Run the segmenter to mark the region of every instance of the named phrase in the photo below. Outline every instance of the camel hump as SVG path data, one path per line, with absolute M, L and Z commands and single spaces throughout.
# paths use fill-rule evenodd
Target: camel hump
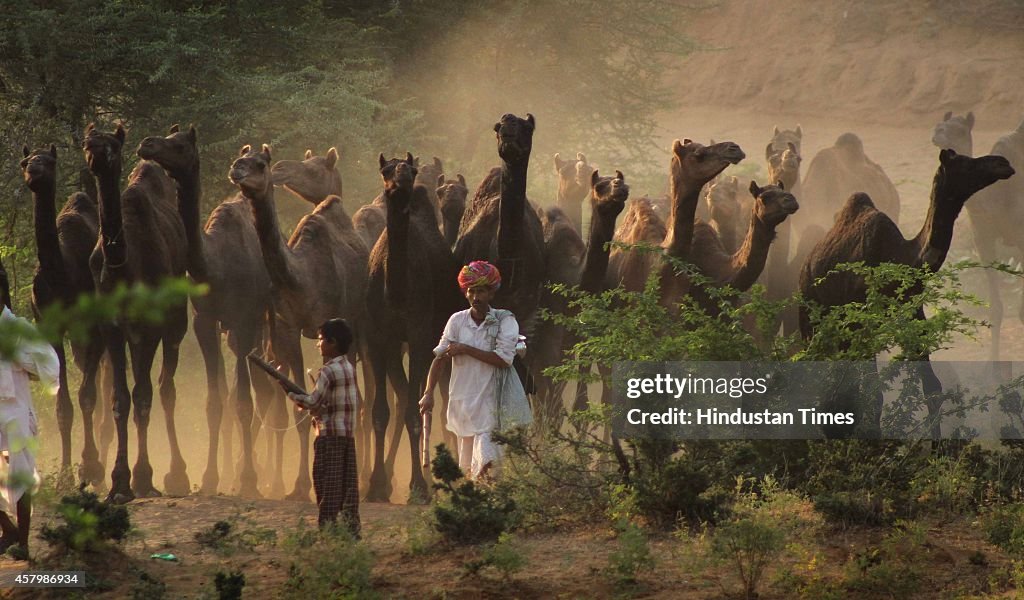
M 867 209 L 877 210 L 876 206 L 871 198 L 867 193 L 861 192 L 856 192 L 848 198 L 843 208 L 843 212 L 852 211 L 861 211 Z
M 98 217 L 98 211 L 97 204 L 84 192 L 78 191 L 70 195 L 61 211 L 61 217 L 75 215 L 94 219 Z

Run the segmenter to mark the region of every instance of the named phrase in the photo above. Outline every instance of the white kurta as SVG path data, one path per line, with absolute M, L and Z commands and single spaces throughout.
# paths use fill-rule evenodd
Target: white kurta
M 9 464 L 0 460 L 0 510 L 13 515 L 15 505 L 25 492 L 37 486 L 40 478 L 36 470 L 34 440 L 38 433 L 29 384 L 29 375 L 37 377 L 52 394 L 59 388 L 59 363 L 57 355 L 51 346 L 42 341 L 24 340 L 19 343 L 14 361 L 0 359 L 0 449 L 9 455 Z M 33 327 L 27 320 L 15 316 L 4 306 L 0 319 L 6 326 L 15 323 L 22 327 Z
M 447 414 L 447 428 L 458 436 L 463 437 L 492 432 L 495 426 L 495 412 L 496 392 L 494 385 L 496 367 L 466 355 L 453 356 L 451 379 L 449 387 L 449 404 Z M 488 335 L 488 329 L 492 327 L 493 311 L 489 312 L 485 321 L 478 325 L 470 315 L 470 308 L 453 314 L 449 319 L 439 344 L 434 350 L 435 355 L 441 355 L 453 341 L 482 350 L 494 352 L 510 366 L 513 361 L 520 328 L 515 318 L 511 313 L 499 323 L 495 345 Z

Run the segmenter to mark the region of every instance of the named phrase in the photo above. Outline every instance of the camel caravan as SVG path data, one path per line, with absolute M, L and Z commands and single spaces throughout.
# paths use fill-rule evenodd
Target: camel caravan
M 747 182 L 723 172 L 748 156 L 736 143 L 676 139 L 671 146 L 667 198 L 631 198 L 627 172 L 600 170 L 579 152 L 574 159 L 552 158 L 559 188 L 549 206 L 526 197 L 536 119 L 506 113 L 494 126 L 499 163 L 471 194 L 464 174 L 445 173 L 442 159 L 378 156 L 381 194 L 350 215 L 343 206 L 338 151 L 275 162 L 270 146 L 244 146 L 226 172 L 238 191 L 202 219 L 198 131 L 172 126 L 168 135 L 142 138 L 135 151 L 141 160 L 126 180 L 122 176 L 127 131 L 87 128 L 82 149 L 96 186 L 94 196 L 77 192 L 56 212 L 57 148 L 24 149 L 21 166 L 33 199 L 38 265 L 31 292 L 35 310 L 139 282 L 154 286 L 166 277 L 186 277 L 209 291 L 192 299 L 192 326 L 205 364 L 208 453 L 201 479 L 187 471 L 175 427 L 175 375 L 189 320 L 185 303 L 172 308 L 159 326 L 124 316 L 97 327 L 88 340 L 71 343 L 73 361 L 82 374 L 78 395 L 84 434 L 79 473 L 80 480 L 109 490 L 108 500 L 119 503 L 160 494 L 219 493 L 310 500 L 310 417 L 294 411 L 299 456 L 285 455 L 284 438 L 292 429 L 281 390 L 262 372 L 248 370 L 250 352 L 274 361 L 289 379 L 308 389 L 302 346 L 328 319 L 344 318 L 353 333 L 347 355 L 361 379 L 362 403 L 354 419 L 361 498 L 390 502 L 400 439 L 408 438 L 411 500 L 428 498 L 429 473 L 419 458 L 423 425 L 418 406 L 445 322 L 467 304 L 457 279 L 463 265 L 486 260 L 502 274 L 492 305 L 513 313 L 530 350 L 514 365 L 529 395 L 535 423 L 556 425 L 565 411 L 587 406 L 585 385 L 567 403 L 565 385 L 545 375 L 578 340 L 540 314 L 568 312 L 567 299 L 548 288 L 557 282 L 592 294 L 619 287 L 640 292 L 650 277 L 658 277 L 662 305 L 674 312 L 688 295 L 707 311 L 719 310 L 706 292 L 708 285 L 746 291 L 760 281 L 773 299 L 801 296 L 826 308 L 864 299 L 864 282 L 851 275 L 829 273 L 837 264 L 858 261 L 941 268 L 950 249 L 954 223 L 966 205 L 981 261 L 995 261 L 997 240 L 1015 249 L 1017 260 L 1024 260 L 1024 246 L 1013 214 L 1023 217 L 1024 179 L 1011 177 L 1024 163 L 1024 123 L 996 143 L 991 155 L 973 158 L 973 113 L 962 116 L 946 115 L 934 128 L 937 162 L 926 221 L 910 240 L 899 230 L 900 198 L 896 188 L 853 132 L 844 134 L 803 166 L 801 128 L 773 131 L 765 150 L 768 179 Z M 150 372 L 159 347 L 162 365 L 157 385 L 170 447 L 170 469 L 156 485 L 147 443 L 154 390 Z M 73 413 L 63 345 L 57 344 L 61 386 L 57 401 L 62 467 L 71 467 Z M 281 187 L 309 203 L 309 210 L 288 238 L 282 233 L 274 194 Z M 994 360 L 998 359 L 1002 305 L 996 274 L 989 275 Z M 693 266 L 708 281 L 699 285 L 655 254 L 629 248 L 644 243 Z M 780 332 L 814 336 L 807 311 L 794 309 L 779 320 Z M 112 394 L 109 406 L 99 398 L 101 363 L 109 366 Z M 129 468 L 129 416 L 135 421 L 137 461 Z M 287 490 L 283 478 L 286 461 L 298 461 L 298 477 Z M 234 373 L 226 374 L 221 333 L 234 359 Z M 440 417 L 445 419 L 448 385 L 442 374 Z M 229 450 L 235 429 L 240 433 L 240 460 Z M 113 464 L 107 464 L 107 445 L 116 439 Z M 455 438 L 441 425 L 447 444 L 454 448 Z

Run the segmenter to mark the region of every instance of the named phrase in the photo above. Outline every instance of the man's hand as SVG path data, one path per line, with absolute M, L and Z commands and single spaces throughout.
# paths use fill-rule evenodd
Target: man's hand
M 434 404 L 432 392 L 426 392 L 422 397 L 419 402 L 420 414 L 422 415 L 431 412 Z

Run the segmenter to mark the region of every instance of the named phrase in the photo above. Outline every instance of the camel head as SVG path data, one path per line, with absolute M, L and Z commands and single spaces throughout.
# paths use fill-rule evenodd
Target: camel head
M 613 223 L 625 207 L 629 194 L 629 188 L 621 171 L 615 170 L 615 177 L 602 177 L 596 169 L 592 173 L 590 183 L 591 190 L 590 195 L 590 201 L 593 210 L 609 222 Z
M 413 156 L 407 152 L 406 158 L 394 158 L 387 161 L 382 153 L 379 155 L 380 173 L 383 179 L 385 195 L 387 196 L 389 192 L 397 190 L 412 191 L 417 173 Z
M 502 116 L 499 122 L 494 125 L 494 129 L 498 143 L 498 154 L 506 162 L 527 162 L 532 149 L 532 138 L 535 128 L 535 120 L 532 114 L 527 113 L 527 119 L 522 119 L 512 114 L 506 114 Z
M 990 155 L 975 158 L 957 154 L 953 149 L 942 149 L 939 154 L 940 166 L 936 173 L 933 187 L 935 200 L 939 202 L 947 200 L 959 209 L 973 194 L 1000 180 L 1007 179 L 1014 175 L 1015 171 L 1004 156 Z
M 441 160 L 435 156 L 431 162 L 421 164 L 418 156 L 414 160 L 414 166 L 416 166 L 418 173 L 414 182 L 429 188 L 436 185 L 439 176 L 443 175 L 443 165 Z
M 180 131 L 179 125 L 173 125 L 166 137 L 158 136 L 146 137 L 139 145 L 136 152 L 139 157 L 145 160 L 151 160 L 156 162 L 173 176 L 179 174 L 186 174 L 199 168 L 199 159 L 197 145 L 197 137 L 195 127 L 191 125 L 187 131 Z
M 20 163 L 26 185 L 34 192 L 39 191 L 45 186 L 54 186 L 56 181 L 57 154 L 55 145 L 51 144 L 49 148 L 30 151 L 27 145 L 23 147 L 24 158 Z
M 273 189 L 273 180 L 271 172 L 271 147 L 264 143 L 259 150 L 254 150 L 251 146 L 247 145 L 241 148 L 239 156 L 232 164 L 229 171 L 229 180 L 238 187 L 244 196 L 251 199 L 264 196 Z
M 866 158 L 862 140 L 854 133 L 848 132 L 839 136 L 834 144 L 834 148 L 838 151 L 840 156 L 843 161 L 849 164 L 855 164 L 864 163 Z
M 445 180 L 444 175 L 438 175 L 436 183 L 436 193 L 439 199 L 442 214 L 446 220 L 459 221 L 464 212 L 468 195 L 468 187 L 464 178 L 461 174 L 458 174 L 456 179 Z
M 800 152 L 802 137 L 802 129 L 798 123 L 795 130 L 780 130 L 777 125 L 774 128 L 768 151 L 766 158 L 770 158 L 770 154 L 782 153 L 786 149 L 788 144 L 791 143 L 795 146 L 798 153 Z
M 942 149 L 949 148 L 961 155 L 970 156 L 973 152 L 972 128 L 976 120 L 972 111 L 963 116 L 953 116 L 953 112 L 947 112 L 939 123 L 934 126 L 932 141 L 934 145 Z
M 113 171 L 119 176 L 122 162 L 121 152 L 126 135 L 125 129 L 119 124 L 113 133 L 104 133 L 96 129 L 91 123 L 86 129 L 83 147 L 90 172 L 95 176 Z
M 342 181 L 336 165 L 339 157 L 336 148 L 331 147 L 324 156 L 314 156 L 311 150 L 307 150 L 302 161 L 292 160 L 280 160 L 273 164 L 271 174 L 274 185 L 282 186 L 305 201 L 318 204 L 330 195 L 342 195 Z
M 707 194 L 705 198 L 709 213 L 709 219 L 721 223 L 736 223 L 739 219 L 741 207 L 738 197 L 739 179 L 734 176 L 718 178 L 707 189 Z
M 799 170 L 802 158 L 796 145 L 791 142 L 787 142 L 785 149 L 781 152 L 774 152 L 770 142 L 766 150 L 766 155 L 768 159 L 768 170 L 770 180 L 780 180 L 786 182 L 790 188 L 794 187 L 799 178 Z
M 790 215 L 798 211 L 799 205 L 793 195 L 785 190 L 781 181 L 774 185 L 758 186 L 755 181 L 751 181 L 750 192 L 755 199 L 754 216 L 770 228 L 773 229 L 783 222 Z
M 673 156 L 671 167 L 672 176 L 699 188 L 710 181 L 731 164 L 736 164 L 745 158 L 745 154 L 738 145 L 732 142 L 722 142 L 706 146 L 687 139 L 681 141 L 677 139 L 673 144 L 672 151 Z
M 575 161 L 569 160 L 562 160 L 558 152 L 554 156 L 554 163 L 555 171 L 558 177 L 558 197 L 573 200 L 585 198 L 590 189 L 592 173 L 596 170 L 594 166 L 588 164 L 585 156 L 581 153 L 577 153 Z

